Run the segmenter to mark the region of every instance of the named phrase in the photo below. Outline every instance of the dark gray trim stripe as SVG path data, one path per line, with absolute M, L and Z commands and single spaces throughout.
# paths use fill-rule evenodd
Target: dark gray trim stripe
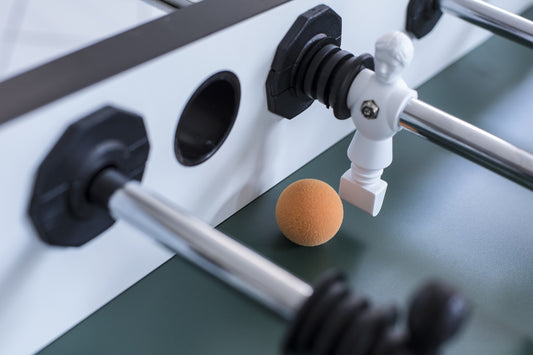
M 292 0 L 205 0 L 192 6 L 183 8 L 163 17 L 90 46 L 0 83 L 0 125 L 21 115 L 76 91 L 206 36 Z

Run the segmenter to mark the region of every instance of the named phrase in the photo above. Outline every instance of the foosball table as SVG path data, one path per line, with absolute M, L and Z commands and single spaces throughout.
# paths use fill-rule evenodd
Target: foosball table
M 533 22 L 533 2 L 524 0 L 482 2 L 477 0 L 403 1 L 206 0 L 195 3 L 185 1 L 173 12 L 0 82 L 0 219 L 4 227 L 0 263 L 0 354 L 416 354 L 533 354 L 533 138 Z M 343 201 L 343 221 L 334 238 L 318 247 L 303 247 L 285 239 L 276 221 L 276 204 L 282 191 L 299 179 L 318 179 L 335 188 Z

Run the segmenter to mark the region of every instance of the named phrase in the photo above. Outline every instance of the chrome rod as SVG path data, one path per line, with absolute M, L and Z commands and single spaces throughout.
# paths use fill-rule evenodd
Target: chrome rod
M 509 12 L 483 1 L 477 0 L 440 0 L 440 6 L 442 11 L 455 15 L 469 22 L 473 23 L 493 32 L 533 48 L 533 22 L 522 17 Z
M 470 160 L 495 172 L 533 191 L 533 154 L 532 154 L 453 116 L 419 100 L 413 99 L 408 103 L 400 117 L 400 125 L 404 128 Z
M 305 300 L 312 294 L 313 290 L 311 286 L 207 224 L 191 216 L 161 197 L 148 192 L 135 181 L 130 181 L 111 195 L 108 205 L 111 214 L 115 219 L 124 221 L 141 230 L 160 243 L 197 265 L 255 299 L 261 302 L 287 320 L 291 320 Z

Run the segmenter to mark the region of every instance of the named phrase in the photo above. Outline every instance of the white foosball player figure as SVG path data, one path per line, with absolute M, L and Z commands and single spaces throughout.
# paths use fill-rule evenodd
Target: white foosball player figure
M 410 38 L 402 32 L 397 31 L 385 35 L 378 39 L 375 45 L 375 71 L 365 69 L 356 77 L 348 93 L 347 104 L 351 111 L 353 121 L 357 129 L 348 150 L 348 156 L 351 162 L 351 168 L 345 172 L 341 178 L 339 193 L 342 199 L 356 206 L 374 216 L 378 214 L 382 206 L 387 187 L 387 183 L 380 178 L 384 169 L 392 163 L 392 136 L 400 130 L 399 117 L 405 106 L 410 100 L 417 97 L 416 91 L 409 89 L 401 77 L 401 73 L 410 63 L 413 57 L 414 51 Z

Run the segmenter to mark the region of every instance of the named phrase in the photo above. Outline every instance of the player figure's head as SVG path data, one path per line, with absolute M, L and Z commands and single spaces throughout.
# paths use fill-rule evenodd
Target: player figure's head
M 410 38 L 404 33 L 399 31 L 395 31 L 384 35 L 377 40 L 375 44 L 375 73 L 380 81 L 390 84 L 399 79 L 402 72 L 411 62 L 414 54 L 414 49 Z

